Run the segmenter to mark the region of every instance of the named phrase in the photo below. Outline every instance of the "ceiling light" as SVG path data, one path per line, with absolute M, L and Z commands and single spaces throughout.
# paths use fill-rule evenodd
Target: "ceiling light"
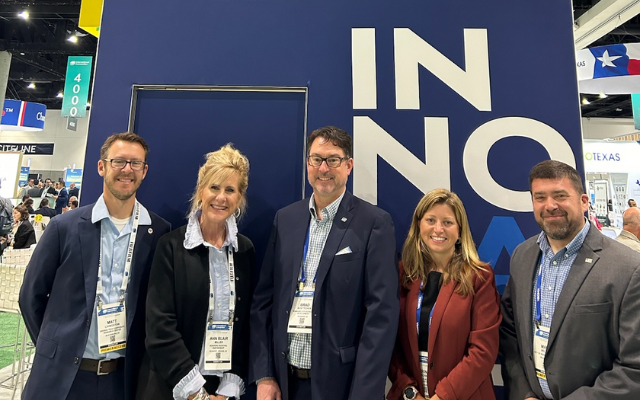
M 34 83 L 30 83 L 27 87 L 30 89 L 35 89 L 36 87 Z
M 73 43 L 77 43 L 78 41 L 78 37 L 74 35 L 67 37 L 67 41 L 69 41 Z
M 55 97 L 59 98 L 63 98 L 63 92 L 58 92 L 57 96 Z
M 23 56 L 26 54 L 23 52 L 21 52 L 20 55 Z
M 585 105 L 587 105 L 591 103 L 585 98 L 582 99 L 582 104 Z
M 617 112 L 619 112 L 624 111 L 620 108 L 616 108 L 615 111 Z
M 600 99 L 603 99 L 608 97 L 606 94 L 602 93 L 600 93 L 599 96 Z
M 23 12 L 18 13 L 18 17 L 19 17 L 26 20 L 29 19 L 29 13 L 27 11 L 23 11 Z

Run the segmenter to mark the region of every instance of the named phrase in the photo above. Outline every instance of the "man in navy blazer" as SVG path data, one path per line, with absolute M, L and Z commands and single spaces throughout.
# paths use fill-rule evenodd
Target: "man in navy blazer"
M 36 347 L 36 353 L 31 372 L 22 396 L 23 400 L 47 398 L 56 399 L 132 399 L 135 393 L 135 382 L 140 362 L 140 355 L 144 353 L 145 305 L 149 270 L 157 241 L 162 235 L 170 230 L 170 225 L 158 216 L 148 211 L 136 201 L 135 194 L 147 171 L 146 156 L 149 149 L 143 139 L 132 133 L 122 133 L 110 136 L 102 147 L 98 171 L 104 179 L 103 193 L 95 203 L 52 219 L 34 252 L 25 274 L 19 300 L 26 327 Z M 130 263 L 126 255 L 132 251 Z M 98 317 L 108 311 L 113 313 Z
M 344 131 L 333 126 L 312 131 L 307 141 L 307 163 L 308 179 L 314 190 L 312 197 L 287 206 L 277 212 L 252 305 L 249 382 L 257 382 L 257 400 L 317 400 L 380 399 L 384 397 L 385 381 L 398 326 L 399 305 L 396 245 L 393 223 L 388 213 L 346 192 L 346 183 L 353 166 L 351 137 Z

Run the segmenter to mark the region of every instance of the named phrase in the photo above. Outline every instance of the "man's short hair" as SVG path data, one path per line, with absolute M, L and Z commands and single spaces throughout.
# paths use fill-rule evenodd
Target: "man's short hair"
M 309 155 L 310 149 L 312 144 L 316 138 L 320 137 L 330 142 L 334 145 L 340 147 L 344 152 L 347 158 L 352 158 L 352 139 L 347 132 L 334 126 L 327 126 L 315 130 L 310 133 L 307 139 L 307 155 Z
M 49 200 L 47 198 L 43 198 L 40 203 L 40 208 L 41 208 L 45 206 L 49 206 Z
M 74 206 L 76 208 L 77 208 L 79 204 L 77 200 L 73 200 L 71 203 L 73 207 Z
M 554 180 L 566 178 L 569 179 L 575 190 L 580 194 L 584 194 L 584 187 L 581 178 L 576 169 L 562 162 L 554 160 L 545 160 L 535 165 L 531 170 L 529 176 L 529 187 L 531 193 L 531 186 L 534 179 L 550 179 Z
M 61 179 L 60 178 L 59 182 L 62 187 L 65 187 L 65 181 Z
M 145 161 L 146 161 L 149 149 L 148 146 L 141 136 L 131 132 L 124 132 L 111 135 L 105 141 L 101 148 L 100 153 L 100 159 L 105 160 L 108 154 L 108 151 L 111 145 L 116 141 L 121 141 L 140 144 L 143 148 L 145 153 Z

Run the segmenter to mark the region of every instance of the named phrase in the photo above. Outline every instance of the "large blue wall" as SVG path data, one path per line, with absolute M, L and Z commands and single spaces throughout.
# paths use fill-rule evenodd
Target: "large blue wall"
M 422 188 L 404 178 L 411 165 L 391 165 L 384 154 L 377 158 L 377 172 L 357 159 L 352 180 L 362 180 L 359 188 L 378 186 L 374 193 L 355 192 L 389 211 L 395 220 L 399 246 L 409 227 L 411 212 L 426 187 L 448 186 L 459 194 L 468 208 L 473 234 L 484 259 L 491 261 L 500 276 L 508 273 L 508 254 L 522 238 L 535 234 L 538 229 L 530 212 L 519 212 L 489 199 L 470 183 L 472 175 L 486 166 L 496 183 L 512 191 L 527 191 L 527 172 L 536 162 L 549 157 L 549 149 L 563 146 L 543 147 L 528 124 L 511 126 L 512 135 L 496 141 L 485 154 L 478 154 L 465 171 L 462 154 L 476 152 L 476 146 L 465 147 L 471 134 L 483 124 L 513 116 L 539 122 L 555 132 L 566 148 L 564 160 L 575 159 L 577 169 L 582 170 L 579 111 L 574 62 L 571 5 L 569 1 L 545 0 L 530 2 L 503 0 L 397 1 L 210 1 L 164 0 L 160 2 L 113 0 L 105 2 L 98 54 L 82 197 L 95 199 L 101 191 L 101 181 L 94 171 L 100 145 L 109 134 L 128 129 L 132 84 L 155 84 L 291 86 L 308 88 L 307 120 L 292 127 L 303 136 L 304 131 L 331 124 L 353 131 L 356 118 L 364 116 L 388 132 L 387 136 L 404 147 L 417 159 L 426 162 L 424 117 L 448 118 L 448 140 L 436 152 L 449 155 L 448 163 L 426 160 L 431 172 L 421 174 Z M 420 109 L 396 109 L 394 50 L 394 28 L 408 28 L 461 68 L 465 70 L 464 28 L 486 29 L 490 73 L 491 111 L 480 110 L 425 68 L 419 68 Z M 164 215 L 178 226 L 186 209 L 186 200 L 195 182 L 195 168 L 204 153 L 215 149 L 220 142 L 233 141 L 237 135 L 216 131 L 216 140 L 187 141 L 180 129 L 163 129 L 160 123 L 156 132 L 140 134 L 154 135 L 151 167 L 148 180 L 164 180 L 171 192 L 145 182 L 139 198 L 151 209 Z M 277 208 L 300 197 L 291 193 L 290 182 L 299 182 L 304 173 L 301 168 L 283 168 L 269 155 L 284 141 L 290 142 L 290 133 L 270 135 L 271 144 L 240 148 L 251 155 L 253 170 L 280 179 L 277 186 L 265 187 L 252 172 L 249 202 L 260 199 L 262 190 L 279 190 L 288 194 L 262 208 L 259 216 L 249 213 L 245 222 L 254 228 L 244 231 L 260 245 Z M 375 107 L 354 110 L 352 78 L 352 28 L 375 28 Z M 180 146 L 188 148 L 193 161 L 184 169 L 178 161 L 166 162 Z M 367 141 L 368 131 L 354 132 L 355 150 L 375 147 L 378 140 Z M 169 126 L 178 125 L 184 115 L 160 113 L 153 117 Z M 208 126 L 213 131 L 226 121 L 199 114 L 201 128 Z M 300 161 L 303 142 L 298 138 L 294 147 L 286 150 L 287 157 Z M 264 137 L 261 131 L 242 132 L 248 144 L 252 137 Z M 268 125 L 278 131 L 278 121 Z

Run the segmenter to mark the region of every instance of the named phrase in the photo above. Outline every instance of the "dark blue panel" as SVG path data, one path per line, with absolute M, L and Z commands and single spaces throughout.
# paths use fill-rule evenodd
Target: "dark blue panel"
M 302 197 L 305 93 L 216 92 L 208 91 L 144 91 L 138 91 L 134 131 L 141 135 L 149 145 L 149 172 L 138 193 L 141 202 L 171 222 L 174 227 L 183 226 L 189 207 L 189 200 L 195 188 L 198 169 L 204 162 L 204 155 L 230 142 L 249 158 L 251 166 L 247 195 L 248 203 L 247 212 L 240 225 L 240 231 L 252 239 L 261 258 L 275 212 L 280 208 Z

